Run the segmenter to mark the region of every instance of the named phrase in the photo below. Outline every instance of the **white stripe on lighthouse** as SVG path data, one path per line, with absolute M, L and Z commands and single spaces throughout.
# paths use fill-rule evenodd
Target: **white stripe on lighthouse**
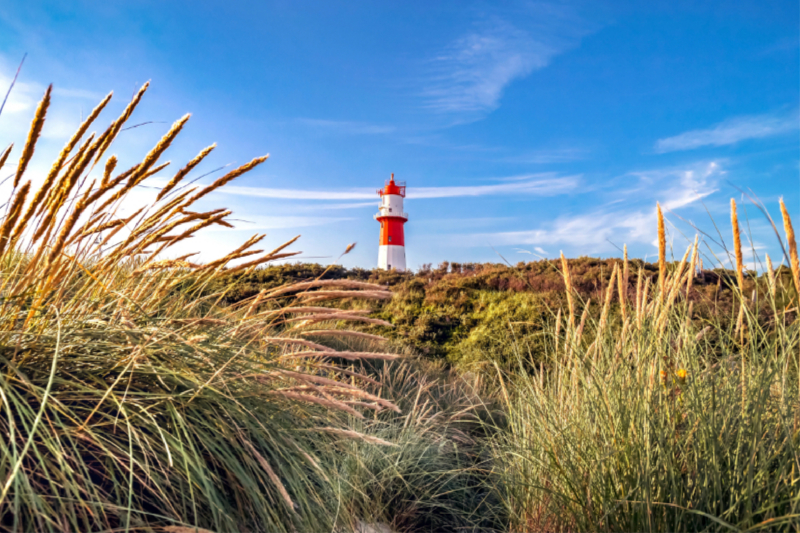
M 387 245 L 379 245 L 379 253 L 378 266 L 379 268 L 388 270 L 393 268 L 399 271 L 405 271 L 406 267 L 405 246 Z

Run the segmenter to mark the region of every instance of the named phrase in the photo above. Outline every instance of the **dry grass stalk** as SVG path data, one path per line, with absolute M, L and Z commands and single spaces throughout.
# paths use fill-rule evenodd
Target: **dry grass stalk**
M 371 283 L 342 279 L 340 280 L 317 280 L 297 283 L 290 286 L 274 289 L 269 292 L 267 296 L 275 297 L 291 293 L 299 292 L 313 288 L 328 287 L 334 287 L 348 289 L 363 289 L 379 291 L 385 291 L 387 287 Z
M 133 112 L 140 102 L 149 85 L 149 80 L 137 92 L 118 118 L 114 121 L 103 136 L 103 141 L 98 151 L 98 158 L 102 156 L 119 133 L 123 125 L 129 119 Z
M 798 256 L 797 244 L 793 227 L 790 216 L 782 197 L 780 203 L 781 212 L 784 224 L 785 235 L 789 249 L 790 261 L 793 280 L 799 299 L 800 297 L 800 259 Z M 798 389 L 800 392 L 800 370 L 798 372 Z M 800 352 L 798 354 L 798 369 L 800 369 Z
M 216 142 L 204 149 L 193 159 L 177 172 L 169 182 L 162 189 L 157 196 L 156 201 L 161 200 L 166 195 L 193 169 L 212 151 L 216 148 Z
M 623 322 L 627 317 L 627 307 L 629 283 L 629 265 L 627 245 L 625 243 L 623 250 L 623 267 L 622 276 L 619 278 L 620 282 L 620 292 L 619 297 L 623 315 Z
M 9 157 L 12 149 L 13 147 L 13 143 L 7 147 L 0 155 L 0 168 L 1 170 Z
M 167 162 L 152 169 L 145 170 L 144 163 L 141 163 L 135 167 L 129 176 L 125 176 L 128 180 L 126 184 L 118 191 L 97 208 L 97 211 L 102 211 L 115 202 L 124 196 L 131 190 L 149 177 L 167 167 L 171 162 Z M 104 193 L 119 184 L 124 179 L 122 174 L 105 185 L 98 193 Z M 163 148 L 164 150 L 171 143 L 172 139 L 171 137 Z M 165 143 L 166 136 L 161 139 L 160 144 Z
M 295 504 L 291 499 L 285 487 L 267 461 L 250 442 L 245 439 L 241 439 L 243 443 L 256 458 L 261 467 L 264 469 L 272 482 L 278 489 L 284 500 L 291 510 L 295 510 Z
M 619 271 L 617 278 L 618 298 L 620 306 L 620 311 L 623 323 L 626 321 L 627 317 L 626 299 L 627 291 L 627 286 L 625 283 L 623 270 Z
M 589 312 L 591 301 L 591 299 L 587 301 L 587 302 L 582 313 L 576 333 L 575 343 L 576 347 L 580 345 L 582 335 Z
M 35 209 L 46 193 L 47 193 L 62 167 L 67 158 L 91 125 L 110 100 L 114 92 L 107 95 L 92 111 L 86 119 L 82 123 L 63 148 L 50 170 L 31 205 L 31 209 Z
M 298 381 L 306 383 L 306 385 L 299 385 L 275 390 L 279 393 L 297 393 L 301 394 L 316 393 L 322 395 L 324 399 L 337 404 L 344 410 L 351 414 L 355 414 L 358 418 L 363 418 L 359 412 L 353 410 L 348 405 L 348 400 L 344 398 L 340 399 L 332 397 L 336 395 L 348 398 L 357 398 L 374 402 L 384 408 L 400 413 L 400 409 L 390 401 L 369 393 L 353 385 L 311 374 L 287 371 L 276 373 Z M 275 375 L 263 377 L 270 379 Z
M 283 322 L 303 322 L 303 325 L 308 324 L 325 321 L 336 320 L 342 320 L 363 322 L 378 325 L 389 327 L 394 327 L 391 323 L 380 319 L 365 317 L 349 313 L 339 312 L 341 313 L 328 313 L 317 315 L 298 317 L 287 319 Z
M 739 288 L 742 298 L 742 303 L 744 300 L 744 289 L 743 266 L 743 259 L 740 230 L 738 219 L 737 208 L 735 200 L 732 198 L 730 202 L 731 212 L 731 221 L 733 233 L 733 238 L 736 266 L 736 275 Z
M 362 352 L 326 350 L 328 351 L 304 351 L 285 355 L 284 358 L 296 359 L 314 357 L 335 357 L 350 360 L 358 361 L 366 359 L 391 360 L 399 359 L 401 357 L 396 354 L 384 353 Z
M 635 316 L 636 320 L 637 328 L 641 329 L 641 315 L 642 301 L 641 301 L 643 285 L 642 283 L 643 279 L 643 269 L 640 267 L 638 274 L 637 281 L 636 293 L 635 298 Z
M 783 220 L 786 239 L 789 249 L 790 262 L 794 285 L 798 294 L 800 294 L 800 259 L 798 256 L 797 244 L 793 227 L 790 216 L 783 199 L 781 197 L 780 202 L 781 213 Z
M 367 392 L 354 386 L 343 386 L 347 385 L 340 382 L 334 382 L 334 384 L 316 388 L 330 393 L 359 398 L 375 402 L 388 409 L 390 409 L 397 413 L 403 412 L 392 402 L 373 394 Z M 305 390 L 305 386 L 299 386 L 298 389 Z
M 597 337 L 600 338 L 604 330 L 607 323 L 611 302 L 615 286 L 615 281 L 619 273 L 619 269 L 618 264 L 615 263 L 606 291 L 598 327 Z
M 683 277 L 686 264 L 690 253 L 694 245 L 690 245 L 687 249 L 671 279 L 666 291 L 666 301 L 662 295 L 660 298 L 662 304 L 659 310 L 656 326 L 660 336 L 666 327 L 672 306 L 684 283 Z M 690 272 L 687 272 L 689 276 L 694 275 Z
M 300 235 L 298 235 L 287 241 L 270 252 L 266 255 L 270 255 L 277 254 L 287 247 L 296 242 L 300 237 Z
M 41 133 L 42 128 L 44 124 L 47 111 L 50 103 L 52 88 L 52 83 L 47 88 L 42 98 L 37 107 L 26 142 L 23 148 L 17 168 L 13 182 L 15 188 L 18 186 L 30 160 L 34 152 L 35 145 Z
M 49 231 L 53 222 L 57 220 L 58 213 L 80 176 L 76 171 L 86 161 L 85 157 L 89 149 L 93 136 L 90 136 L 79 149 L 71 163 L 58 181 L 48 190 L 46 195 L 36 194 L 23 219 L 26 224 L 38 207 L 39 214 L 44 213 L 44 219 L 40 221 L 33 237 L 34 242 L 38 241 L 42 235 Z M 40 190 L 44 188 L 44 184 Z
M 391 446 L 395 447 L 398 445 L 373 436 L 367 435 L 350 430 L 345 430 L 334 428 L 326 427 L 324 428 L 318 428 L 318 431 L 322 431 L 350 438 L 364 441 L 368 443 L 384 446 Z
M 363 374 L 345 369 L 340 367 L 325 364 L 321 363 L 316 363 L 314 366 L 315 369 L 320 369 L 327 370 L 360 379 L 366 382 L 376 386 L 382 385 L 377 381 Z
M 12 202 L 8 213 L 0 226 L 0 256 L 2 256 L 9 242 L 9 237 L 12 230 L 18 219 L 31 185 L 31 181 L 27 181 L 17 192 Z
M 568 322 L 569 330 L 574 331 L 575 311 L 575 307 L 572 282 L 568 263 L 562 251 L 561 253 L 562 274 L 565 284 L 565 288 L 569 312 Z
M 226 272 L 229 274 L 249 269 L 253 269 L 258 266 L 264 263 L 298 255 L 304 252 L 301 251 L 296 252 L 292 252 L 272 255 L 268 254 L 255 260 L 238 265 L 227 269 Z
M 163 153 L 171 144 L 175 138 L 180 132 L 191 116 L 190 114 L 186 114 L 175 122 L 164 136 L 163 136 L 152 150 L 147 154 L 137 170 L 129 179 L 130 187 L 134 186 L 140 182 L 145 174 L 153 167 Z
M 765 258 L 767 267 L 767 271 L 768 281 L 769 287 L 768 288 L 773 298 L 775 297 L 776 293 L 776 284 L 775 273 L 773 265 L 771 259 L 768 254 L 765 254 Z
M 266 155 L 267 156 L 258 157 L 232 171 L 216 180 L 208 186 L 203 188 L 190 198 L 187 204 L 192 204 L 204 196 L 228 183 L 237 177 L 251 170 L 265 161 L 270 156 Z
M 304 302 L 309 303 L 313 301 L 322 301 L 332 299 L 357 298 L 364 299 L 391 299 L 392 293 L 388 291 L 348 291 L 344 290 L 340 291 L 330 290 L 318 291 L 300 294 L 298 297 L 303 299 Z
M 663 299 L 665 292 L 666 279 L 667 275 L 666 260 L 666 234 L 663 214 L 661 208 L 660 203 L 657 203 L 657 224 L 659 259 L 659 298 Z
M 299 345 L 314 350 L 326 351 L 330 349 L 326 346 L 302 339 L 275 337 L 266 337 L 261 339 L 262 342 L 277 344 Z
M 687 300 L 690 296 L 691 290 L 696 273 L 697 264 L 698 256 L 698 248 L 699 238 L 697 234 L 695 237 L 690 263 L 689 275 L 687 281 L 686 290 L 686 294 Z
M 284 307 L 280 309 L 268 312 L 267 315 L 280 314 L 307 313 L 331 313 L 342 314 L 342 313 L 358 315 L 371 313 L 371 310 L 363 310 L 359 309 L 355 310 L 343 310 L 338 308 L 328 307 L 304 306 L 300 306 L 296 307 Z M 298 317 L 301 319 L 304 317 Z
M 558 340 L 560 332 L 561 326 L 561 316 L 562 312 L 561 308 L 559 308 L 556 315 L 555 324 L 554 337 L 556 340 L 556 347 L 558 344 Z
M 116 155 L 112 155 L 112 156 L 108 158 L 104 167 L 104 172 L 103 177 L 101 181 L 100 187 L 102 188 L 108 184 L 111 179 L 111 175 L 116 167 L 118 160 Z
M 336 410 L 342 411 L 361 419 L 365 418 L 362 414 L 343 402 L 329 397 L 328 398 L 316 396 L 310 394 L 306 394 L 289 390 L 274 390 L 270 394 L 281 396 L 288 399 L 292 399 L 301 402 L 312 403 Z
M 264 252 L 261 250 L 246 250 L 262 240 L 265 236 L 264 234 L 260 235 L 256 234 L 242 245 L 228 254 L 217 260 L 208 263 L 203 267 L 209 269 L 226 264 L 237 259 Z M 185 216 L 186 221 L 198 219 L 208 219 L 218 213 L 212 212 L 207 213 L 195 213 Z
M 190 527 L 170 525 L 162 528 L 163 533 L 215 533 L 206 529 L 194 527 Z
M 651 277 L 646 277 L 644 281 L 642 292 L 640 320 L 645 318 L 648 310 L 648 298 L 651 282 Z
M 384 337 L 357 331 L 329 329 L 325 330 L 313 330 L 300 332 L 301 335 L 308 336 L 341 336 L 361 338 L 381 342 L 388 340 Z
M 144 249 L 151 244 L 164 241 L 164 245 L 155 253 L 150 255 L 153 257 L 169 246 L 188 237 L 192 234 L 202 229 L 231 214 L 231 211 L 227 210 L 213 216 L 209 214 L 189 215 L 168 224 L 144 236 L 139 243 L 135 242 L 137 235 L 132 232 L 130 236 L 120 246 L 114 259 L 125 256 L 132 256 Z M 185 232 L 181 235 L 174 237 L 164 235 L 183 224 L 196 220 L 201 219 L 202 221 Z
M 296 380 L 316 385 L 321 385 L 336 388 L 341 387 L 346 389 L 357 390 L 357 387 L 325 377 L 312 374 L 292 371 L 284 369 L 281 369 L 271 374 L 287 377 Z

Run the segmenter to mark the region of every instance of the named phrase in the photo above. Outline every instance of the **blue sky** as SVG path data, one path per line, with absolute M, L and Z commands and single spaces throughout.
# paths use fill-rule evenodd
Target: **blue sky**
M 518 261 L 559 255 L 617 256 L 626 242 L 633 257 L 654 257 L 655 201 L 668 208 L 670 236 L 679 257 L 694 233 L 689 220 L 718 240 L 707 211 L 719 222 L 723 238 L 730 242 L 728 201 L 750 187 L 777 217 L 777 198 L 783 196 L 800 226 L 800 10 L 796 1 L 752 2 L 479 2 L 457 1 L 358 2 L 183 1 L 47 2 L 10 0 L 0 4 L 0 86 L 5 90 L 23 53 L 28 54 L 18 83 L 0 119 L 0 146 L 22 142 L 37 99 L 48 82 L 55 84 L 54 103 L 32 170 L 45 168 L 82 117 L 109 89 L 116 92 L 107 120 L 146 79 L 153 83 L 133 122 L 156 122 L 124 133 L 115 147 L 123 163 L 137 161 L 177 117 L 192 111 L 192 120 L 166 157 L 180 164 L 214 141 L 219 145 L 196 175 L 269 153 L 270 160 L 206 202 L 235 209 L 237 230 L 213 231 L 190 244 L 210 257 L 224 253 L 258 231 L 276 245 L 299 233 L 305 259 L 324 263 L 335 259 L 350 241 L 359 243 L 343 264 L 371 268 L 377 262 L 378 224 L 372 219 L 378 200 L 374 192 L 392 172 L 408 183 L 406 243 L 410 266 L 447 261 Z M 753 247 L 778 259 L 778 248 L 767 222 L 750 203 L 746 214 Z

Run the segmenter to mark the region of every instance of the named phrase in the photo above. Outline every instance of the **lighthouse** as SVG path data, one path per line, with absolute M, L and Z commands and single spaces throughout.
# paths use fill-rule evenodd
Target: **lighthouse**
M 381 198 L 381 202 L 379 206 L 379 211 L 374 217 L 380 224 L 380 234 L 378 268 L 389 270 L 393 268 L 398 271 L 406 271 L 406 260 L 404 242 L 404 225 L 408 219 L 408 215 L 403 210 L 403 201 L 406 190 L 405 182 L 395 182 L 393 172 L 390 180 L 385 182 L 385 186 L 377 191 Z

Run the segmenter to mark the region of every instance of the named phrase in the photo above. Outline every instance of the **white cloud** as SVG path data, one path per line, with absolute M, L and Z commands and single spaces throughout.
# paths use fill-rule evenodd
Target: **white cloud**
M 455 40 L 433 62 L 433 73 L 423 92 L 427 108 L 440 112 L 478 114 L 489 112 L 496 108 L 506 86 L 512 82 L 548 65 L 554 56 L 577 45 L 581 34 L 585 33 L 584 24 L 573 16 L 570 10 L 562 5 L 539 4 L 523 16 L 526 20 L 525 27 L 534 31 L 525 31 L 503 20 L 496 19 Z
M 658 200 L 666 210 L 675 210 L 689 206 L 716 191 L 716 183 L 725 173 L 718 162 L 696 163 L 688 168 L 672 168 L 630 173 L 627 178 L 638 177 L 639 183 L 628 191 L 615 190 L 613 194 L 630 196 L 626 202 L 613 202 L 593 211 L 572 216 L 560 216 L 553 222 L 532 230 L 469 235 L 463 240 L 476 246 L 484 246 L 487 242 L 493 245 L 532 245 L 539 253 L 543 253 L 542 246 L 557 245 L 574 247 L 584 253 L 594 253 L 615 249 L 609 240 L 621 243 L 651 243 L 656 232 L 656 213 L 655 204 Z
M 571 192 L 579 185 L 578 176 L 557 177 L 550 174 L 533 174 L 516 177 L 516 181 L 505 182 L 489 185 L 430 187 L 409 187 L 407 194 L 408 199 L 423 199 L 496 195 L 522 194 L 542 196 L 549 196 Z M 375 188 L 362 188 L 346 190 L 306 190 L 232 186 L 228 186 L 217 191 L 220 194 L 282 199 L 305 200 L 375 200 L 377 197 Z
M 657 140 L 655 150 L 660 153 L 695 149 L 706 146 L 721 146 L 733 144 L 744 140 L 768 137 L 787 133 L 797 129 L 800 124 L 800 118 L 796 110 L 784 115 L 768 114 L 738 117 L 724 121 L 710 128 L 689 131 L 675 136 Z

